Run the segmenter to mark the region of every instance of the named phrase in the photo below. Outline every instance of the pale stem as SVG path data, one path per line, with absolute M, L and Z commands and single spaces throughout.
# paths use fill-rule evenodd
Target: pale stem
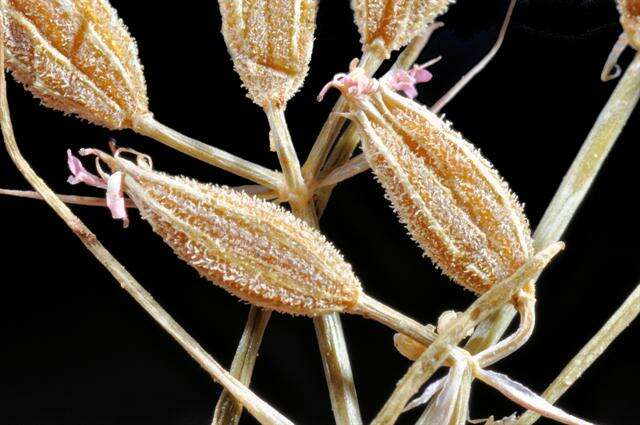
M 69 205 L 74 205 L 95 206 L 106 207 L 106 200 L 103 198 L 69 195 L 63 195 L 57 194 L 56 196 L 66 204 Z M 40 200 L 44 200 L 44 197 L 35 191 L 4 189 L 0 189 L 0 195 L 11 196 L 15 197 Z M 130 199 L 125 199 L 125 206 L 128 208 L 137 208 Z
M 326 175 L 317 183 L 317 188 L 324 188 L 318 195 L 317 199 L 318 211 L 323 211 L 326 206 L 327 200 L 334 185 L 369 169 L 369 166 L 364 155 L 360 154 L 349 160 L 358 145 L 360 138 L 355 126 L 352 122 L 336 144 L 323 169 Z M 510 4 L 496 41 L 488 53 L 429 109 L 436 114 L 445 106 L 488 65 L 498 52 L 502 44 L 517 0 L 512 0 Z M 437 22 L 427 28 L 423 34 L 412 41 L 398 58 L 392 69 L 408 69 L 417 59 L 421 51 L 425 46 L 434 30 L 444 25 Z
M 315 181 L 333 145 L 339 134 L 342 127 L 346 120 L 340 113 L 346 111 L 347 105 L 346 99 L 341 95 L 329 115 L 327 119 L 322 127 L 305 163 L 302 171 L 306 181 L 311 182 Z M 359 66 L 364 69 L 366 75 L 372 76 L 377 70 L 384 60 L 372 52 L 369 51 L 364 53 L 360 61 Z
M 516 2 L 516 0 L 511 0 L 504 20 L 501 27 L 497 40 L 487 55 L 468 72 L 443 96 L 430 108 L 432 112 L 437 113 L 457 95 L 475 76 L 481 72 L 497 53 L 503 43 Z
M 555 194 L 534 234 L 534 246 L 538 248 L 560 239 L 587 193 L 596 176 L 636 105 L 640 96 L 640 55 L 636 54 L 599 116 Z M 473 337 L 485 342 L 473 344 L 479 350 L 484 349 L 499 339 L 515 315 L 515 310 L 510 306 L 505 306 L 492 318 L 491 323 L 482 325 Z
M 250 383 L 258 352 L 268 323 L 271 316 L 271 311 L 252 306 L 249 313 L 241 339 L 238 346 L 229 371 L 231 375 L 235 377 L 247 387 Z M 229 425 L 238 424 L 240 420 L 243 408 L 242 403 L 237 400 L 230 392 L 225 389 L 219 398 L 215 408 L 212 425 Z
M 279 191 L 283 188 L 282 174 L 241 158 L 222 150 L 188 137 L 156 121 L 150 113 L 137 117 L 134 121 L 133 130 L 142 135 L 149 137 L 190 156 L 274 190 Z
M 314 318 L 314 323 L 335 419 L 338 425 L 358 425 L 362 423 L 345 339 L 339 315 L 335 313 Z M 286 196 L 294 213 L 314 227 L 318 227 L 318 220 L 314 209 L 310 207 L 308 196 L 309 191 L 302 175 L 300 165 L 286 122 L 283 109 L 268 107 L 264 109 L 268 118 L 275 146 L 286 183 Z M 259 351 L 262 336 L 256 333 L 260 330 L 247 325 L 241 339 L 251 342 L 238 347 L 233 361 L 239 366 L 234 370 L 247 386 L 250 382 L 254 364 Z M 229 400 L 229 394 L 223 394 L 216 407 L 213 421 L 213 425 L 233 425 L 238 423 L 241 413 L 242 405 Z M 252 307 L 249 315 L 258 315 L 267 327 L 268 318 L 256 307 Z M 263 327 L 260 333 L 264 333 Z
M 419 389 L 437 370 L 447 360 L 451 348 L 456 346 L 476 324 L 485 319 L 493 312 L 505 303 L 510 301 L 516 293 L 526 285 L 532 282 L 548 263 L 562 248 L 564 244 L 556 243 L 538 253 L 510 277 L 495 285 L 480 297 L 463 313 L 457 317 L 446 331 L 438 335 L 436 339 L 412 365 L 404 376 L 398 383 L 394 391 L 372 423 L 372 425 L 393 424 L 402 412 L 407 403 Z
M 258 397 L 222 368 L 151 296 L 105 248 L 90 230 L 55 194 L 35 172 L 21 154 L 18 148 L 13 131 L 7 101 L 4 71 L 0 77 L 0 122 L 5 143 L 8 153 L 19 170 L 36 191 L 38 191 L 47 203 L 63 220 L 89 250 L 148 314 L 180 344 L 191 357 L 195 360 L 216 380 L 246 405 L 248 410 L 263 424 L 284 425 L 294 424 Z M 4 44 L 0 41 L 0 69 L 4 69 Z
M 567 365 L 542 395 L 547 400 L 554 403 L 580 378 L 587 368 L 591 366 L 607 348 L 630 324 L 640 313 L 640 286 L 639 284 L 605 324 L 580 351 Z M 539 415 L 528 410 L 518 421 L 517 425 L 531 425 L 539 419 Z
M 294 213 L 312 225 L 316 225 L 317 221 L 314 215 L 309 215 L 308 209 L 306 208 L 308 195 L 305 181 L 302 175 L 301 168 L 284 115 L 284 108 L 268 107 L 265 110 L 273 137 L 275 147 L 284 177 L 286 184 L 286 198 L 289 202 Z

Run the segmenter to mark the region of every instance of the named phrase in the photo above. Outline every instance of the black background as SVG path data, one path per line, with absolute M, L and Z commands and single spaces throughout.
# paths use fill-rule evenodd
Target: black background
M 40 201 L 0 198 L 3 277 L 0 300 L 0 423 L 11 425 L 45 424 L 208 424 L 220 387 L 127 296 L 53 213 Z M 488 68 L 445 109 L 448 118 L 490 159 L 520 197 L 533 224 L 537 222 L 615 83 L 599 82 L 600 69 L 620 30 L 613 1 L 520 0 L 504 47 Z M 630 292 L 640 276 L 636 199 L 637 193 L 639 115 L 635 113 L 566 235 L 567 249 L 539 282 L 538 326 L 529 344 L 495 368 L 541 392 Z M 261 111 L 244 96 L 219 32 L 220 22 L 216 1 L 111 1 L 137 38 L 148 84 L 152 110 L 161 121 L 185 133 L 252 160 L 276 167 L 275 155 L 268 151 L 267 123 Z M 444 309 L 464 309 L 474 297 L 438 274 L 408 237 L 383 198 L 383 192 L 367 172 L 336 190 L 321 228 L 347 256 L 370 294 L 424 322 L 433 322 Z M 249 308 L 207 282 L 179 261 L 134 213 L 131 227 L 125 231 L 100 208 L 75 207 L 103 241 L 170 313 L 225 366 L 229 365 Z M 127 131 L 115 134 L 44 108 L 11 80 L 9 94 L 18 141 L 34 168 L 60 193 L 99 194 L 92 189 L 66 185 L 65 149 L 87 146 L 104 147 L 109 137 L 153 155 L 157 169 L 226 184 L 241 184 L 240 180 Z M 333 423 L 311 320 L 275 315 L 267 332 L 255 374 L 254 389 L 299 424 Z M 322 85 L 359 53 L 358 36 L 347 1 L 321 1 L 316 43 L 309 75 L 301 92 L 290 102 L 287 116 L 299 154 L 304 158 L 337 95 L 333 93 L 320 105 L 314 99 Z M 636 322 L 561 400 L 559 406 L 598 423 L 632 424 L 639 423 L 637 384 L 640 368 L 635 342 L 640 330 Z M 432 68 L 435 79 L 421 88 L 420 101 L 430 105 L 487 51 L 494 39 L 507 6 L 506 0 L 459 1 L 443 19 L 447 27 L 437 32 L 421 59 L 443 55 L 443 60 Z M 373 418 L 409 364 L 393 350 L 390 330 L 358 317 L 343 318 L 363 415 L 367 422 Z M 517 408 L 493 391 L 476 382 L 472 399 L 472 417 L 506 416 Z M 6 155 L 0 158 L 0 186 L 27 188 Z M 402 423 L 412 423 L 416 413 L 406 416 Z

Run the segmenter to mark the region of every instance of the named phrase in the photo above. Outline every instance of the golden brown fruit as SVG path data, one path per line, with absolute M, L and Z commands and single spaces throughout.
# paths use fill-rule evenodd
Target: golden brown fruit
M 388 58 L 391 52 L 399 49 L 406 45 L 438 17 L 446 11 L 453 0 L 352 0 L 352 7 L 354 11 L 355 20 L 361 35 L 361 41 L 364 51 L 375 51 L 383 58 Z
M 137 206 L 141 214 L 181 259 L 193 267 L 204 277 L 236 296 L 252 304 L 283 312 L 310 316 L 349 309 L 356 305 L 361 293 L 361 287 L 351 268 L 338 251 L 322 234 L 280 206 L 230 188 L 200 183 L 183 177 L 174 177 L 151 170 L 139 156 L 138 166 L 116 154 L 115 158 L 92 150 L 87 153 L 97 153 L 115 171 L 124 173 L 123 189 Z
M 283 107 L 301 86 L 308 71 L 313 44 L 317 4 L 316 0 L 219 0 L 222 17 L 222 31 L 236 70 L 248 91 L 248 95 L 255 103 L 264 108 L 270 106 Z
M 367 79 L 359 68 L 355 68 L 349 75 L 330 84 L 339 87 L 350 103 L 354 118 L 362 130 L 363 149 L 368 161 L 403 223 L 426 254 L 454 281 L 478 293 L 486 291 L 494 284 L 508 277 L 532 256 L 532 244 L 529 224 L 517 199 L 489 162 L 480 155 L 479 151 L 444 121 L 423 106 L 394 92 L 386 82 Z
M 135 43 L 115 11 L 106 0 L 0 0 L 4 31 L 7 66 L 18 80 L 47 106 L 68 113 L 75 114 L 91 122 L 113 129 L 130 128 L 135 116 L 148 112 L 146 86 Z
M 640 0 L 618 0 L 618 7 L 620 14 L 620 20 L 628 39 L 629 44 L 636 50 L 640 50 L 640 36 L 639 32 L 640 26 Z

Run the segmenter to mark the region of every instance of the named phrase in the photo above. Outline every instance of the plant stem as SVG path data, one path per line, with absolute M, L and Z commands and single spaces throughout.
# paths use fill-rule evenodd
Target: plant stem
M 537 233 L 541 240 L 548 240 L 562 234 L 568 225 L 573 214 L 580 204 L 610 150 L 617 139 L 640 97 L 640 53 L 637 53 L 599 116 L 542 220 Z M 542 395 L 553 403 L 572 386 L 614 340 L 640 313 L 640 285 L 632 293 L 598 332 L 567 365 Z M 540 416 L 528 411 L 519 421 L 520 425 L 533 424 Z M 567 204 L 567 209 L 562 208 L 563 203 Z
M 90 206 L 97 206 L 106 207 L 106 199 L 94 197 L 69 195 L 63 195 L 57 194 L 56 196 L 66 204 Z M 35 191 L 0 189 L 0 195 L 3 195 L 29 199 L 44 200 L 44 197 Z M 137 208 L 130 199 L 125 199 L 125 207 L 130 208 Z
M 560 239 L 587 193 L 601 167 L 625 125 L 640 96 L 640 55 L 636 54 L 608 101 L 600 113 L 595 123 L 555 194 L 534 234 L 534 247 L 538 249 Z M 499 340 L 515 315 L 515 310 L 510 306 L 505 306 L 492 318 L 490 323 L 481 325 L 469 342 L 475 352 L 480 351 Z
M 570 388 L 607 348 L 629 325 L 640 313 L 640 284 L 634 290 L 604 325 L 567 365 L 542 395 L 547 400 L 554 403 Z M 531 425 L 539 419 L 539 415 L 528 410 L 518 421 L 517 425 Z
M 4 71 L 0 77 L 0 122 L 6 148 L 13 162 L 25 178 L 78 237 L 85 246 L 149 315 L 179 343 L 191 357 L 199 363 L 211 376 L 243 402 L 255 417 L 263 424 L 282 425 L 293 425 L 293 423 L 258 397 L 229 374 L 178 324 L 104 247 L 86 225 L 78 218 L 69 209 L 34 171 L 19 151 L 13 131 L 6 95 L 6 84 Z M 0 29 L 0 69 L 4 69 L 4 47 Z
M 317 317 L 313 319 L 335 419 L 338 425 L 358 425 L 362 423 L 345 339 L 339 314 L 333 313 Z M 283 109 L 269 107 L 264 110 L 268 118 L 278 156 L 287 186 L 286 193 L 293 212 L 314 227 L 318 227 L 318 219 L 313 208 L 310 208 L 308 188 L 302 174 L 300 165 L 286 122 Z M 247 386 L 250 381 L 254 364 L 259 351 L 262 335 L 256 335 L 261 330 L 246 325 L 241 341 L 245 340 L 251 342 L 238 347 L 233 362 L 239 366 L 234 371 Z M 241 413 L 242 406 L 229 400 L 230 394 L 223 394 L 216 407 L 213 421 L 213 425 L 233 425 L 238 423 Z M 250 316 L 257 315 L 266 327 L 269 318 L 256 307 L 251 307 Z M 260 333 L 264 333 L 263 327 Z
M 256 360 L 265 330 L 271 316 L 271 311 L 252 306 L 239 344 L 230 369 L 230 374 L 235 377 L 247 387 L 250 383 Z M 231 425 L 239 423 L 243 408 L 242 403 L 237 400 L 230 392 L 225 389 L 219 398 L 215 408 L 212 425 L 220 424 Z
M 501 27 L 497 40 L 486 56 L 480 61 L 469 71 L 443 96 L 429 109 L 436 114 L 457 95 L 477 74 L 481 72 L 497 53 L 503 43 L 516 2 L 516 0 L 511 0 L 504 20 Z
M 409 400 L 448 358 L 450 349 L 458 344 L 476 324 L 485 319 L 493 312 L 511 299 L 520 289 L 534 281 L 548 263 L 563 247 L 563 243 L 556 243 L 541 251 L 510 277 L 495 285 L 480 297 L 463 313 L 459 315 L 445 332 L 439 335 L 436 339 L 412 365 L 404 376 L 398 383 L 394 391 L 372 423 L 372 425 L 394 424 Z
M 279 192 L 283 187 L 283 182 L 281 174 L 277 172 L 243 159 L 222 150 L 188 137 L 156 121 L 151 114 L 138 116 L 134 121 L 133 131 L 156 140 L 172 148 L 205 162 Z

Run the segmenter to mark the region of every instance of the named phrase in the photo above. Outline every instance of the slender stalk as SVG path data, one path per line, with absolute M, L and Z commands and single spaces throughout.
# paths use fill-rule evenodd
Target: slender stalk
M 69 195 L 63 195 L 57 194 L 58 198 L 68 205 L 73 205 L 96 206 L 106 207 L 106 200 L 103 198 Z M 0 189 L 0 195 L 3 195 L 29 199 L 44 200 L 44 197 L 35 191 L 16 190 L 6 189 Z M 130 199 L 125 199 L 125 206 L 128 208 L 137 208 Z
M 560 239 L 583 200 L 609 153 L 623 129 L 640 96 L 640 54 L 636 54 L 599 116 L 555 194 L 534 234 L 534 246 L 538 249 Z M 479 351 L 498 341 L 516 314 L 512 306 L 505 306 L 491 319 L 491 323 L 480 326 L 470 341 L 475 350 Z
M 216 380 L 246 405 L 248 410 L 263 424 L 282 425 L 294 424 L 258 397 L 227 372 L 175 321 L 105 248 L 87 226 L 78 218 L 71 211 L 35 172 L 21 154 L 18 148 L 13 131 L 6 95 L 6 83 L 4 73 L 0 77 L 0 121 L 5 145 L 12 160 L 25 178 L 78 237 L 85 246 L 102 264 L 147 313 L 181 345 L 190 356 L 195 360 Z M 0 34 L 0 69 L 4 69 L 4 44 Z
M 314 318 L 314 324 L 328 386 L 335 419 L 338 425 L 358 425 L 362 423 L 348 352 L 339 314 L 334 313 Z M 286 122 L 283 109 L 267 107 L 265 111 L 269 121 L 276 149 L 286 183 L 286 198 L 290 204 L 293 212 L 313 226 L 318 227 L 318 219 L 313 208 L 309 205 L 309 191 L 302 175 L 300 165 Z M 249 384 L 262 337 L 258 332 L 264 333 L 264 327 L 260 330 L 246 325 L 241 341 L 245 340 L 250 343 L 239 345 L 233 362 L 238 366 L 234 371 L 247 386 Z M 215 409 L 213 425 L 230 425 L 237 424 L 241 414 L 242 405 L 229 400 L 230 394 L 222 394 Z M 267 325 L 268 317 L 256 307 L 252 307 L 250 316 L 255 315 Z
M 475 325 L 488 317 L 505 303 L 510 301 L 516 293 L 526 285 L 534 281 L 547 264 L 563 247 L 563 243 L 556 243 L 539 252 L 525 265 L 504 281 L 495 285 L 480 297 L 463 313 L 458 316 L 446 331 L 439 335 L 436 339 L 412 365 L 406 374 L 398 383 L 394 391 L 372 423 L 374 425 L 391 424 L 395 422 L 410 399 L 419 389 L 437 370 L 448 358 L 451 347 L 455 347 Z
M 259 349 L 265 331 L 271 315 L 271 311 L 252 306 L 239 344 L 230 369 L 230 374 L 235 377 L 247 387 L 250 383 Z M 225 389 L 219 398 L 215 408 L 212 425 L 221 424 L 230 425 L 239 423 L 243 408 L 242 403 L 235 398 L 231 393 Z
M 457 95 L 477 74 L 481 72 L 497 53 L 503 43 L 516 2 L 516 0 L 512 0 L 509 5 L 506 15 L 501 27 L 497 40 L 487 55 L 468 72 L 443 96 L 430 108 L 432 112 L 437 113 Z
M 283 188 L 282 174 L 238 157 L 222 150 L 188 137 L 156 121 L 151 114 L 138 116 L 134 123 L 133 130 L 140 134 L 147 136 L 179 151 L 193 157 L 274 190 L 279 191 Z
M 547 400 L 554 403 L 570 388 L 607 348 L 630 324 L 640 313 L 640 286 L 639 284 L 605 324 L 567 365 L 542 395 Z M 518 420 L 517 425 L 530 425 L 537 421 L 540 416 L 534 412 L 528 411 Z

